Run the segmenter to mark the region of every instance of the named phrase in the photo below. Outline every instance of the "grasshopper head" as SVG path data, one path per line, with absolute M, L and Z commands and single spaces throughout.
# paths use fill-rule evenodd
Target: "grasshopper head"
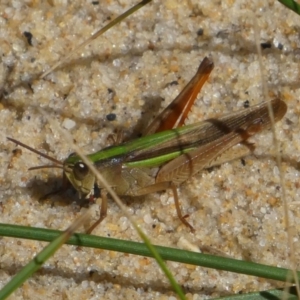
M 80 160 L 78 156 L 71 154 L 68 159 L 66 159 L 63 165 L 64 173 L 72 185 L 79 193 L 79 197 L 81 198 L 83 197 L 87 199 L 93 197 L 94 193 L 95 176 L 90 170 L 86 164 Z
M 58 168 L 63 169 L 65 177 L 67 177 L 69 181 L 72 185 L 79 193 L 80 198 L 93 199 L 94 191 L 95 177 L 93 173 L 91 172 L 86 164 L 79 159 L 81 158 L 74 154 L 71 154 L 63 163 L 19 141 L 11 138 L 7 137 L 7 139 L 45 158 L 55 163 L 51 165 L 45 165 L 34 167 L 29 168 L 29 170 L 35 170 L 45 168 Z

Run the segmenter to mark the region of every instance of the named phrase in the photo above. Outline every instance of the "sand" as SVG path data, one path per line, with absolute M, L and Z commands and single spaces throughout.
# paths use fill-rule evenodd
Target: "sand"
M 54 120 L 72 135 L 74 142 L 87 154 L 108 146 L 108 136 L 120 128 L 128 136 L 138 133 L 149 118 L 149 112 L 154 113 L 172 101 L 194 74 L 201 60 L 208 55 L 214 62 L 215 68 L 200 94 L 187 123 L 192 123 L 243 109 L 246 100 L 251 106 L 266 100 L 262 87 L 265 81 L 270 99 L 278 96 L 288 104 L 288 111 L 283 120 L 276 125 L 276 134 L 284 161 L 282 165 L 295 249 L 299 248 L 300 215 L 299 210 L 299 172 L 296 166 L 300 156 L 298 64 L 300 43 L 298 30 L 300 17 L 275 1 L 154 1 L 79 52 L 66 64 L 42 80 L 37 77 L 92 33 L 133 5 L 134 1 L 79 1 L 0 1 L 0 48 L 1 54 L 0 75 L 2 96 L 0 104 L 0 151 L 1 209 L 0 222 L 14 224 L 63 230 L 87 209 L 79 207 L 72 192 L 41 203 L 38 198 L 60 186 L 62 173 L 60 169 L 26 170 L 30 167 L 49 163 L 44 159 L 6 140 L 7 136 L 17 139 L 61 161 L 74 151 L 48 119 Z M 271 131 L 267 131 L 250 139 L 256 146 L 255 154 L 202 172 L 181 186 L 178 191 L 184 212 L 190 215 L 188 219 L 197 231 L 193 235 L 177 218 L 171 191 L 125 201 L 129 211 L 154 244 L 197 251 L 204 251 L 265 264 L 284 267 L 290 266 L 279 175 Z M 167 280 L 152 259 L 108 251 L 64 246 L 39 271 L 14 293 L 11 299 L 172 299 L 176 298 Z M 280 283 L 253 277 L 169 262 L 168 266 L 182 287 L 188 299 L 200 299 L 278 287 Z M 2 286 L 43 247 L 46 243 L 10 238 L 1 238 L 0 286 Z M 95 235 L 139 241 L 137 234 L 114 202 L 110 199 L 107 219 L 94 231 Z M 257 42 L 262 45 L 263 75 L 258 64 Z M 295 252 L 297 267 L 300 262 L 300 255 Z M 99 212 L 95 204 L 94 221 Z

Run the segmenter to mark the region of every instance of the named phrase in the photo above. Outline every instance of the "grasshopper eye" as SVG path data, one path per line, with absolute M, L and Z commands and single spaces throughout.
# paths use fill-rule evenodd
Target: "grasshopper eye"
M 78 162 L 74 164 L 73 171 L 74 175 L 77 180 L 83 180 L 87 175 L 89 171 L 89 169 L 87 165 L 85 163 L 81 162 Z

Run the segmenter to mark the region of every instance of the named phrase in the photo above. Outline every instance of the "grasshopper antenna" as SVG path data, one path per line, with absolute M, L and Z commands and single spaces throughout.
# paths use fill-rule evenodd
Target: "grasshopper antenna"
M 7 137 L 7 139 L 22 147 L 27 149 L 32 152 L 36 153 L 36 154 L 41 156 L 55 163 L 55 165 L 46 165 L 29 168 L 29 170 L 33 170 L 45 168 L 59 168 L 63 169 L 63 163 L 54 158 L 47 155 L 29 146 L 19 141 L 9 137 Z

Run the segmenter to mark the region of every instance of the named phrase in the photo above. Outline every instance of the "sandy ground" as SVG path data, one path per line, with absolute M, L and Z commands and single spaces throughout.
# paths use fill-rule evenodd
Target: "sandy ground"
M 38 202 L 39 197 L 61 185 L 61 172 L 57 169 L 26 171 L 29 167 L 49 163 L 38 156 L 7 141 L 8 135 L 63 161 L 73 150 L 58 131 L 37 108 L 41 108 L 51 120 L 55 120 L 72 135 L 75 142 L 88 154 L 108 145 L 107 136 L 120 128 L 128 135 L 138 133 L 149 117 L 147 112 L 166 105 L 174 98 L 193 75 L 202 59 L 208 55 L 214 62 L 215 68 L 200 94 L 187 122 L 191 123 L 242 109 L 246 100 L 253 105 L 265 100 L 262 91 L 262 74 L 259 68 L 256 41 L 263 44 L 262 59 L 265 70 L 263 77 L 268 87 L 270 97 L 280 96 L 288 104 L 288 113 L 275 127 L 284 160 L 283 165 L 287 200 L 294 233 L 295 249 L 299 248 L 300 215 L 299 210 L 299 173 L 297 163 L 300 154 L 298 64 L 300 44 L 299 37 L 300 17 L 275 1 L 184 1 L 170 0 L 153 2 L 81 51 L 65 65 L 40 81 L 36 76 L 46 70 L 93 32 L 133 5 L 134 1 L 74 1 L 28 1 L 0 1 L 0 42 L 1 46 L 0 87 L 2 94 L 0 105 L 0 151 L 1 209 L 0 222 L 56 229 L 64 229 L 86 209 L 79 208 L 72 193 L 48 201 Z M 129 211 L 155 244 L 180 248 L 205 249 L 212 253 L 218 252 L 230 257 L 284 267 L 289 265 L 280 181 L 274 155 L 271 132 L 263 132 L 250 140 L 256 144 L 255 155 L 246 157 L 243 163 L 240 159 L 200 173 L 179 188 L 179 193 L 182 205 L 196 231 L 193 235 L 181 223 L 176 216 L 171 192 L 125 201 Z M 168 282 L 153 260 L 114 252 L 65 246 L 13 295 L 11 299 L 174 299 L 174 294 Z M 189 300 L 278 287 L 278 283 L 246 276 L 175 263 L 167 263 Z M 0 281 L 1 287 L 46 244 L 39 242 L 1 238 Z M 107 219 L 93 232 L 97 235 L 139 241 L 137 234 L 114 202 L 110 201 Z M 32 33 L 31 46 L 23 32 Z M 296 252 L 297 268 L 300 261 L 300 254 Z M 99 213 L 95 205 L 94 220 Z

